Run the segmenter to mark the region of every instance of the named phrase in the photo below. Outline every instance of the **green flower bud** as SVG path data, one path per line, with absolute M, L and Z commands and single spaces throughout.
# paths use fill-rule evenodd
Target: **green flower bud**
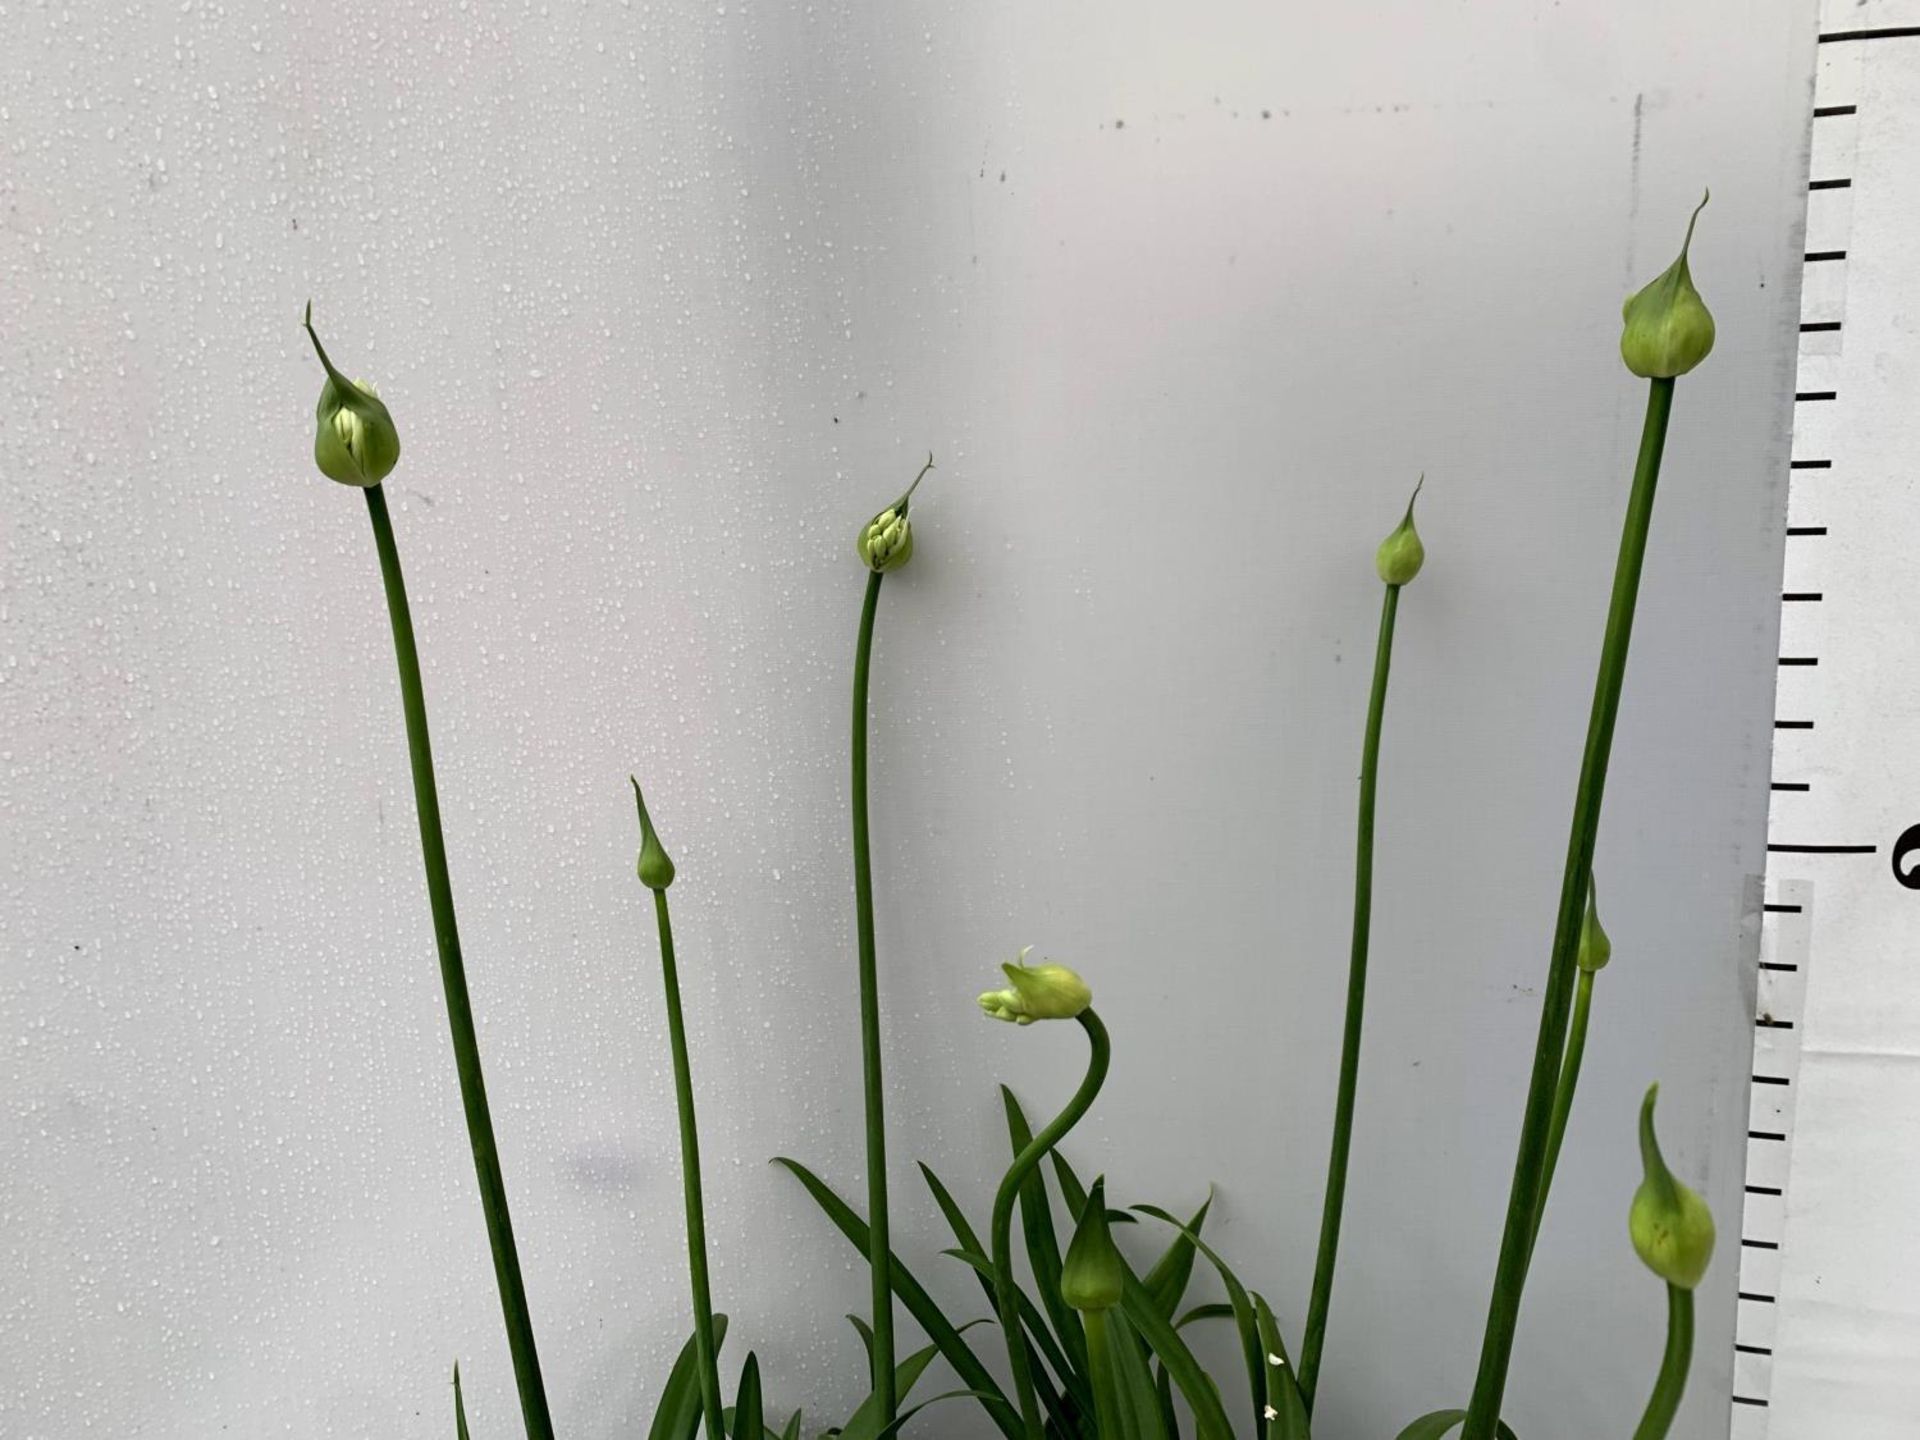
M 1024 961 L 1033 947 L 1023 948 L 1016 962 L 1004 963 L 1002 968 L 1010 983 L 1010 988 L 982 993 L 977 1003 L 990 1018 L 1026 1025 L 1036 1020 L 1074 1019 L 1091 1005 L 1091 990 L 1077 973 L 1065 966 L 1047 963 L 1029 967 Z
M 1715 1241 L 1715 1225 L 1705 1201 L 1695 1192 L 1678 1181 L 1667 1168 L 1654 1131 L 1653 1118 L 1658 1089 L 1657 1083 L 1648 1090 L 1640 1116 L 1640 1142 L 1645 1176 L 1634 1197 L 1629 1218 L 1630 1235 L 1636 1252 L 1652 1272 L 1675 1287 L 1691 1290 L 1698 1285 L 1709 1264 Z
M 1126 1263 L 1112 1240 L 1104 1197 L 1104 1177 L 1097 1178 L 1083 1205 L 1079 1220 L 1062 1265 L 1059 1285 L 1061 1298 L 1075 1311 L 1105 1311 L 1121 1303 L 1127 1271 Z
M 675 866 L 662 845 L 649 817 L 637 779 L 630 777 L 635 796 L 642 839 L 637 861 L 636 872 L 641 882 L 653 891 L 664 891 L 670 886 L 675 876 Z
M 1398 527 L 1381 543 L 1376 554 L 1376 569 L 1382 581 L 1391 586 L 1403 586 L 1415 578 L 1424 564 L 1425 550 L 1414 524 L 1414 504 L 1424 482 L 1423 474 L 1417 483 L 1404 516 Z
M 391 414 L 367 381 L 350 381 L 333 366 L 311 323 L 311 301 L 303 323 L 327 375 L 316 410 L 315 462 L 323 474 L 341 483 L 364 488 L 380 484 L 394 468 L 400 456 L 400 442 Z
M 1688 255 L 1695 224 L 1709 197 L 1705 195 L 1690 219 L 1681 253 L 1668 269 L 1623 304 L 1624 328 L 1620 344 L 1621 355 L 1629 371 L 1645 378 L 1667 378 L 1687 374 L 1709 355 L 1715 341 L 1715 323 L 1691 280 Z
M 1597 888 L 1590 876 L 1587 905 L 1576 955 L 1577 964 L 1583 971 L 1596 972 L 1608 965 L 1612 951 L 1610 939 L 1602 927 L 1597 911 Z
M 856 551 L 863 564 L 875 572 L 883 574 L 901 568 L 911 559 L 913 552 L 913 533 L 908 512 L 911 496 L 925 474 L 933 468 L 932 454 L 903 496 L 870 520 L 861 530 L 856 541 Z

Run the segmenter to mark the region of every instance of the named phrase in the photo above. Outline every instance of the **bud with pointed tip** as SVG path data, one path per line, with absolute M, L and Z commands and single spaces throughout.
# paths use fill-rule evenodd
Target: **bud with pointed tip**
M 1062 1264 L 1059 1286 L 1061 1299 L 1077 1312 L 1097 1312 L 1115 1308 L 1123 1297 L 1127 1267 L 1111 1236 L 1104 1195 L 1104 1177 L 1097 1178 L 1082 1207 L 1079 1221 Z
M 1587 905 L 1576 955 L 1576 963 L 1582 971 L 1596 972 L 1604 968 L 1610 961 L 1612 950 L 1610 939 L 1601 924 L 1597 911 L 1597 888 L 1590 876 Z
M 662 845 L 649 817 L 637 779 L 630 777 L 634 792 L 642 838 L 636 868 L 638 877 L 643 884 L 657 892 L 667 890 L 675 877 L 675 866 Z
M 980 994 L 978 1004 L 990 1018 L 1026 1025 L 1036 1020 L 1074 1019 L 1089 1008 L 1092 999 L 1090 987 L 1071 968 L 1051 963 L 1029 966 L 1024 962 L 1033 947 L 1025 947 L 1016 961 L 1001 965 L 1010 983 L 1009 988 Z
M 1715 338 L 1715 323 L 1693 283 L 1689 265 L 1689 251 L 1695 224 L 1709 197 L 1705 195 L 1690 219 L 1681 253 L 1669 268 L 1623 304 L 1624 328 L 1620 344 L 1621 355 L 1630 372 L 1646 378 L 1670 378 L 1688 373 L 1710 354 Z
M 1686 1291 L 1697 1287 L 1709 1264 L 1715 1243 L 1715 1225 L 1706 1203 L 1698 1194 L 1677 1180 L 1667 1168 L 1654 1131 L 1653 1118 L 1658 1084 L 1648 1090 L 1640 1115 L 1640 1142 L 1645 1176 L 1633 1199 L 1628 1227 L 1634 1248 L 1648 1268 L 1666 1282 Z
M 1398 527 L 1381 543 L 1376 554 L 1376 569 L 1382 581 L 1391 586 L 1403 586 L 1415 578 L 1424 565 L 1425 549 L 1414 523 L 1414 504 L 1425 479 L 1423 474 L 1416 486 L 1404 516 Z
M 913 557 L 913 533 L 909 516 L 910 499 L 924 475 L 934 467 L 931 455 L 920 473 L 899 500 L 872 518 L 861 530 L 856 541 L 856 551 L 861 561 L 872 571 L 883 574 L 901 568 Z
M 368 382 L 349 380 L 333 366 L 311 324 L 311 301 L 303 322 L 326 374 L 316 412 L 315 462 L 323 474 L 341 483 L 365 489 L 380 484 L 396 465 L 401 451 L 397 429 L 388 410 Z

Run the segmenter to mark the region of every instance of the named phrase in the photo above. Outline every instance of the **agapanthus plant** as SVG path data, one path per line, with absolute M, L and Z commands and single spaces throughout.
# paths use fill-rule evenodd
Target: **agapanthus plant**
M 872 1293 L 868 1317 L 850 1317 L 867 1354 L 867 1397 L 835 1434 L 846 1440 L 888 1440 L 937 1400 L 970 1404 L 1006 1440 L 1309 1440 L 1335 1281 L 1364 1027 L 1379 767 L 1396 622 L 1403 593 L 1427 560 L 1411 501 L 1374 557 L 1383 603 L 1362 744 L 1347 1001 L 1320 1234 L 1295 1365 L 1275 1307 L 1203 1238 L 1210 1198 L 1184 1220 L 1157 1204 L 1110 1209 L 1104 1179 L 1084 1184 L 1060 1146 L 1095 1102 L 1113 1061 L 1111 1040 L 1079 972 L 1023 951 L 978 1003 L 986 1017 L 1056 1035 L 1068 1021 L 1086 1037 L 1088 1060 L 1082 1084 L 1037 1132 L 1010 1091 L 1001 1089 L 1011 1160 L 998 1179 L 985 1240 L 932 1167 L 919 1168 L 955 1242 L 946 1253 L 975 1274 L 986 1314 L 962 1322 L 949 1315 L 897 1254 L 891 1241 L 868 799 L 869 685 L 881 582 L 914 556 L 913 494 L 932 466 L 931 456 L 903 495 L 860 528 L 854 548 L 867 576 L 853 664 L 851 848 L 865 1117 L 866 1216 L 798 1160 L 780 1159 L 832 1223 L 866 1258 Z M 1710 353 L 1714 324 L 1692 281 L 1688 256 L 1697 209 L 1677 261 L 1625 304 L 1621 354 L 1630 371 L 1649 380 L 1645 426 L 1627 505 L 1570 830 L 1531 1075 L 1480 1361 L 1464 1407 L 1435 1410 L 1408 1423 L 1398 1440 L 1513 1440 L 1500 1416 L 1524 1287 L 1577 1089 L 1597 976 L 1611 956 L 1591 871 L 1656 488 L 1677 380 Z M 392 619 L 427 876 L 463 1102 L 528 1439 L 553 1436 L 488 1111 L 453 911 L 413 632 L 382 482 L 399 458 L 398 430 L 371 386 L 342 377 L 312 337 L 324 372 L 314 456 L 324 474 L 365 491 Z M 653 896 L 680 1131 L 692 1334 L 662 1389 L 649 1440 L 798 1440 L 804 1424 L 796 1411 L 778 1433 L 765 1424 L 761 1369 L 750 1351 L 725 1406 L 719 1356 L 727 1328 L 711 1297 L 693 1086 L 667 897 L 676 872 L 634 781 L 641 838 L 637 874 Z M 1710 1261 L 1715 1232 L 1704 1202 L 1669 1172 L 1654 1132 L 1652 1089 L 1639 1115 L 1644 1177 L 1628 1219 L 1632 1246 L 1668 1290 L 1668 1346 L 1633 1440 L 1663 1440 L 1679 1407 L 1693 1348 L 1693 1293 Z M 1230 1380 L 1209 1375 L 1184 1337 L 1192 1325 L 1231 1323 L 1243 1373 Z M 1142 1274 L 1113 1242 L 1113 1225 L 1161 1226 L 1165 1248 Z M 929 1401 L 905 1402 L 936 1361 L 958 1382 Z M 897 1304 L 928 1341 L 902 1360 L 894 1341 Z M 1004 1373 L 967 1334 L 981 1324 L 996 1325 Z M 1189 1299 L 1203 1260 L 1225 1299 Z M 455 1368 L 456 1429 L 466 1440 L 468 1419 Z M 1028 1277 L 1016 1270 L 1016 1222 Z

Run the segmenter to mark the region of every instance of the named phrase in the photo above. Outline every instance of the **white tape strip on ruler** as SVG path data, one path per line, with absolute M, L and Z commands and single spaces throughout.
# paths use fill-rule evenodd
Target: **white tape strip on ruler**
M 1743 1215 L 1732 1440 L 1920 1440 L 1920 873 L 1920 653 L 1920 103 L 1920 0 L 1824 0 L 1818 58 L 1776 717 L 1775 748 L 1745 1211 Z

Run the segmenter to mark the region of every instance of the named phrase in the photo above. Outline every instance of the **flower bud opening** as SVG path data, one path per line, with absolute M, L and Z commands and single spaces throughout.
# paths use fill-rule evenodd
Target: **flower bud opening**
M 1403 586 L 1413 580 L 1423 567 L 1425 556 L 1424 546 L 1414 523 L 1414 505 L 1425 481 L 1422 474 L 1409 501 L 1405 514 L 1399 525 L 1380 545 L 1376 553 L 1376 569 L 1382 581 L 1391 586 Z
M 1610 939 L 1601 924 L 1597 911 L 1597 888 L 1590 875 L 1586 910 L 1576 954 L 1576 961 L 1581 971 L 1598 972 L 1609 963 L 1612 951 Z
M 1095 1181 L 1085 1201 L 1061 1269 L 1060 1296 L 1074 1310 L 1084 1312 L 1109 1310 L 1118 1305 L 1123 1297 L 1127 1267 L 1111 1237 L 1104 1194 L 1104 1176 Z
M 309 301 L 303 323 L 326 374 L 316 411 L 315 462 L 323 474 L 341 483 L 366 488 L 380 484 L 396 465 L 401 451 L 397 429 L 388 410 L 368 382 L 349 380 L 334 367 L 312 326 Z
M 662 845 L 649 817 L 637 779 L 630 777 L 635 797 L 642 840 L 635 871 L 643 884 L 654 891 L 665 891 L 671 884 L 675 875 L 675 866 Z
M 907 490 L 896 502 L 874 516 L 861 530 L 856 541 L 856 551 L 861 561 L 872 571 L 883 574 L 901 568 L 913 557 L 913 532 L 908 512 L 912 495 L 922 479 L 934 466 L 933 456 L 929 454 L 928 460 Z
M 1695 225 L 1710 196 L 1705 194 L 1690 220 L 1680 255 L 1667 270 L 1623 303 L 1624 327 L 1620 344 L 1622 359 L 1633 374 L 1648 378 L 1670 378 L 1688 373 L 1707 357 L 1715 341 L 1715 323 L 1692 281 L 1688 255 Z
M 1630 1237 L 1637 1254 L 1653 1273 L 1678 1288 L 1690 1290 L 1698 1285 L 1710 1263 L 1715 1241 L 1715 1225 L 1706 1203 L 1698 1194 L 1677 1180 L 1667 1168 L 1654 1131 L 1654 1109 L 1659 1089 L 1657 1083 L 1647 1091 L 1640 1117 L 1640 1142 L 1645 1176 L 1634 1197 L 1629 1216 Z
M 1009 988 L 981 993 L 977 1002 L 988 1017 L 1022 1025 L 1038 1020 L 1075 1019 L 1091 1005 L 1091 989 L 1079 975 L 1068 967 L 1049 963 L 1032 966 L 1023 963 L 1033 947 L 1025 947 L 1016 961 L 1001 965 L 1010 983 Z

